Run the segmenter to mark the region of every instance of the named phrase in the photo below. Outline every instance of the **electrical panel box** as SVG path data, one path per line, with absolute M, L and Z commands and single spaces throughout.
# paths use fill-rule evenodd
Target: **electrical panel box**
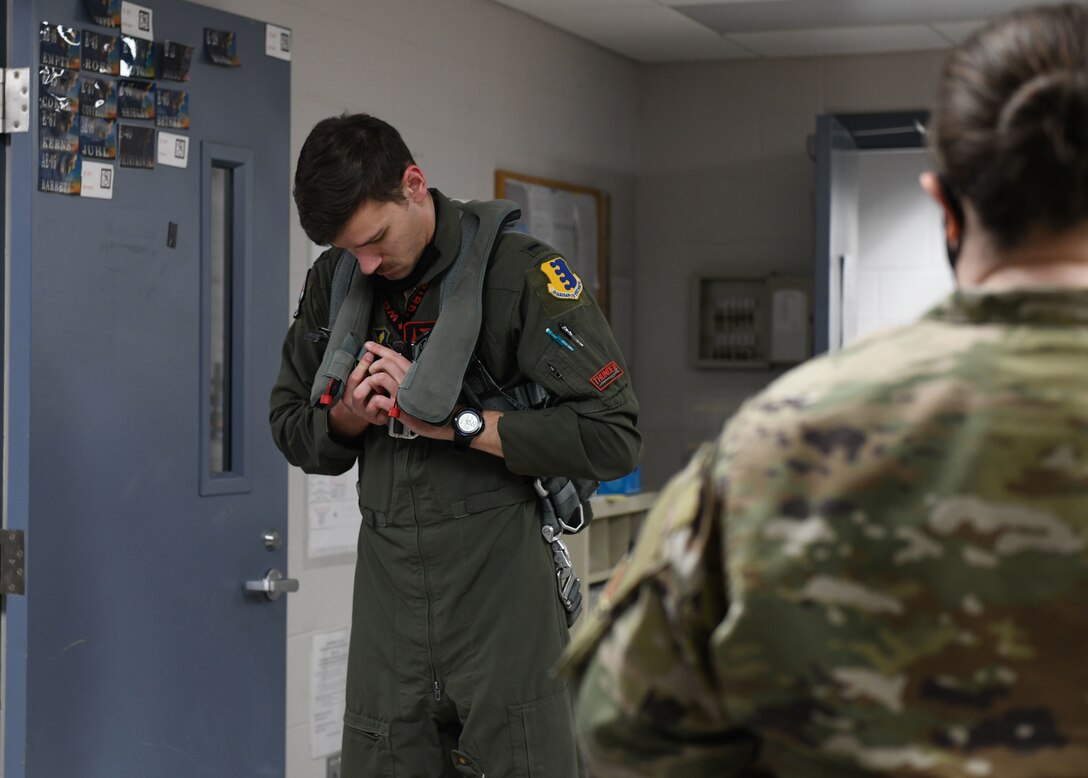
M 697 368 L 762 369 L 802 362 L 811 355 L 812 322 L 811 303 L 811 279 L 804 277 L 788 277 L 736 278 L 699 276 L 694 279 L 692 313 L 692 365 Z

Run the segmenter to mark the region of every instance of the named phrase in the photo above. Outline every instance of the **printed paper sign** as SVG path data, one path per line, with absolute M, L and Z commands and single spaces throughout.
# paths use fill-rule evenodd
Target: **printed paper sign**
M 160 131 L 158 137 L 157 160 L 159 164 L 181 168 L 187 168 L 189 148 L 189 138 L 186 136 Z
M 288 61 L 291 60 L 292 33 L 290 29 L 268 24 L 266 26 L 266 55 Z
M 153 41 L 153 12 L 150 8 L 127 2 L 122 2 L 121 13 L 121 30 L 123 34 Z
M 100 199 L 112 199 L 113 195 L 114 169 L 113 165 L 86 160 L 82 161 L 82 185 L 79 196 Z
M 81 178 L 81 159 L 78 153 L 61 153 L 43 150 L 39 152 L 39 191 L 70 195 L 76 195 L 80 194 Z
M 105 119 L 115 119 L 117 115 L 117 102 L 116 83 L 110 79 L 79 77 L 79 108 L 81 115 Z
M 172 129 L 189 129 L 189 95 L 187 90 L 174 90 L 159 86 L 156 88 L 155 103 L 155 114 L 156 126 Z
M 142 40 L 131 36 L 121 36 L 121 47 L 120 75 L 124 77 L 152 79 L 156 77 L 157 46 L 154 42 Z
M 39 96 L 39 108 L 55 111 L 66 111 L 75 112 L 80 109 L 80 94 L 77 77 L 77 71 L 46 66 L 41 66 L 39 70 L 40 83 Z
M 86 0 L 86 7 L 94 23 L 104 27 L 117 28 L 120 26 L 121 16 L 121 0 Z
M 155 85 L 151 82 L 128 80 L 119 80 L 117 90 L 117 112 L 121 119 L 151 119 L 155 117 Z
M 80 152 L 83 156 L 101 159 L 115 159 L 117 155 L 117 128 L 114 120 L 82 116 L 80 120 Z
M 52 25 L 46 21 L 42 21 L 40 29 L 40 64 L 48 66 L 78 70 L 80 66 L 81 52 L 81 38 L 79 30 L 61 25 Z
M 127 167 L 151 169 L 155 167 L 155 128 L 123 124 L 119 131 L 119 160 L 121 167 Z
M 118 75 L 120 66 L 120 55 L 119 40 L 116 34 L 102 33 L 86 30 L 83 33 L 81 53 L 81 64 L 82 70 L 95 73 L 114 75 Z
M 204 33 L 204 46 L 205 52 L 211 61 L 215 64 L 228 67 L 239 67 L 241 63 L 238 54 L 235 33 L 231 31 L 224 31 L 205 28 Z
M 41 109 L 39 113 L 40 118 L 39 129 L 39 145 L 42 150 L 71 153 L 77 152 L 79 147 L 79 136 L 78 113 L 71 111 L 54 111 L 47 109 Z
M 318 759 L 337 753 L 341 749 L 343 733 L 343 720 L 345 708 L 348 652 L 350 640 L 350 630 L 345 629 L 313 635 L 311 650 L 311 758 Z
M 160 78 L 180 82 L 188 81 L 194 47 L 168 40 L 162 44 L 162 62 Z

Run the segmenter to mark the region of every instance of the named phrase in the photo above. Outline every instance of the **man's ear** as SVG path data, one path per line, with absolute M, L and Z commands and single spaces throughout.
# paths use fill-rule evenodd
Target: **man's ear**
M 424 173 L 418 166 L 413 164 L 407 167 L 402 177 L 402 190 L 406 198 L 412 202 L 419 203 L 428 193 L 426 179 Z
M 962 236 L 964 215 L 958 204 L 953 201 L 951 193 L 942 184 L 940 178 L 937 174 L 931 171 L 921 173 L 919 180 L 922 189 L 933 199 L 943 212 L 946 236 L 946 240 L 949 245 L 959 246 Z

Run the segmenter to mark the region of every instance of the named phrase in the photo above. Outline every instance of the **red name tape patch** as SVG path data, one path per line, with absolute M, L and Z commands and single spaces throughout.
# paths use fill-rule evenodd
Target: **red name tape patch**
M 600 391 L 602 391 L 617 379 L 625 373 L 614 360 L 602 368 L 590 378 L 591 383 Z

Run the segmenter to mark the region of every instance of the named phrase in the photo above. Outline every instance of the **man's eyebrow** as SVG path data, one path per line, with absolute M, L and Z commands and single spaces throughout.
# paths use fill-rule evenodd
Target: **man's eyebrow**
M 356 243 L 356 247 L 362 247 L 374 242 L 382 236 L 385 230 L 385 226 L 383 225 L 368 239 L 357 244 Z

